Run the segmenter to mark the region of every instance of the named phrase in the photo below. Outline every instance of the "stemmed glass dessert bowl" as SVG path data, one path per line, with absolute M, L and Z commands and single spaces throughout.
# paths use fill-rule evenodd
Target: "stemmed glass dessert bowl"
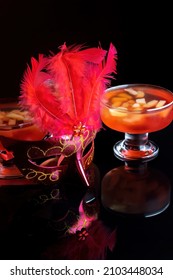
M 172 121 L 173 115 L 173 94 L 168 90 L 159 86 L 144 84 L 132 84 L 128 85 L 125 85 L 109 88 L 104 95 L 101 102 L 101 117 L 104 124 L 114 130 L 125 133 L 125 139 L 115 144 L 114 149 L 115 155 L 121 159 L 130 160 L 142 159 L 145 160 L 153 159 L 158 153 L 158 148 L 156 144 L 148 140 L 148 133 L 157 131 L 162 129 L 169 125 Z
M 1 99 L 0 102 L 0 179 L 11 179 L 23 177 L 22 173 L 20 171 L 14 163 L 14 158 L 13 151 L 9 151 L 6 147 L 5 149 L 2 139 L 3 136 L 6 139 L 11 139 L 11 141 L 15 140 L 26 141 L 32 141 L 42 139 L 44 135 L 42 131 L 34 124 L 33 120 L 30 115 L 29 112 L 21 109 L 17 100 L 12 100 Z
M 173 96 L 172 92 L 165 88 L 159 86 L 147 84 L 127 84 L 109 88 L 105 92 L 101 100 L 100 111 L 102 121 L 107 127 L 125 134 L 124 138 L 114 144 L 113 149 L 114 155 L 119 159 L 125 162 L 123 167 L 113 169 L 105 175 L 102 181 L 102 200 L 106 207 L 116 211 L 131 214 L 143 214 L 147 216 L 155 215 L 161 212 L 167 207 L 170 194 L 170 186 L 168 181 L 161 172 L 153 171 L 147 168 L 147 162 L 154 159 L 158 155 L 159 149 L 156 143 L 148 139 L 149 133 L 164 129 L 172 122 L 173 116 Z M 152 192 L 152 199 L 150 195 Z

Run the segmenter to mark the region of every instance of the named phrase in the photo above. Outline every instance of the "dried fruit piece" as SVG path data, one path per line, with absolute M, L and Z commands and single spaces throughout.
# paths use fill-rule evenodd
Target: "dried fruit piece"
M 16 124 L 16 120 L 14 119 L 9 119 L 8 121 L 8 125 L 11 126 L 15 126 Z
M 137 91 L 132 88 L 126 88 L 128 89 L 123 89 L 126 91 L 135 96 L 138 94 L 138 91 Z
M 133 98 L 129 93 L 123 92 L 121 92 L 117 94 L 117 97 L 123 97 L 127 99 L 128 100 L 129 100 Z
M 160 107 L 164 106 L 166 103 L 166 101 L 164 100 L 159 100 L 156 106 L 157 108 Z
M 122 105 L 121 104 L 127 101 L 127 98 L 123 97 L 114 97 L 111 99 L 112 107 L 116 108 L 114 107 L 118 107 Z
M 129 102 L 129 101 L 122 103 L 121 107 L 126 108 L 130 107 L 131 105 Z
M 143 98 L 145 95 L 146 94 L 142 91 L 138 90 L 137 93 L 136 97 L 139 98 Z
M 140 106 L 140 104 L 139 103 L 135 103 L 131 106 L 134 108 L 139 108 Z
M 19 124 L 24 123 L 31 122 L 31 117 L 29 115 L 28 111 L 22 111 L 18 109 L 13 109 L 10 111 L 0 111 L 0 126 L 15 126 Z
M 124 109 L 123 113 L 122 111 L 119 111 L 115 109 L 109 109 L 109 111 L 112 116 L 121 117 L 126 117 L 127 115 L 126 110 L 125 112 L 125 108 L 122 109 Z
M 156 107 L 156 106 L 158 102 L 158 100 L 152 100 L 150 101 L 145 104 L 144 103 L 144 108 L 151 108 Z
M 146 102 L 145 98 L 137 98 L 136 101 L 136 103 L 141 104 L 146 104 Z
M 10 120 L 10 118 L 13 119 L 19 120 L 23 121 L 24 120 L 24 116 L 15 112 L 12 111 L 6 114 L 8 115 L 6 115 Z
M 136 111 L 143 110 L 143 106 L 142 106 L 138 103 L 134 103 L 131 107 L 133 111 Z

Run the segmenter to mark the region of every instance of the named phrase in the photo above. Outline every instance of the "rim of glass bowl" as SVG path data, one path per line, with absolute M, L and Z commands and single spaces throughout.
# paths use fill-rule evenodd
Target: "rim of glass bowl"
M 18 129 L 27 127 L 33 124 L 33 120 L 31 120 L 33 119 L 29 120 L 25 122 L 20 123 L 15 125 L 5 125 L 1 126 L 0 124 L 0 130 L 6 131 L 14 129 Z M 20 111 L 22 111 L 19 106 L 11 105 L 12 106 L 8 105 L 7 107 L 3 106 L 2 109 L 0 106 L 0 111 L 9 111 L 9 112 L 13 110 L 17 110 L 16 109 Z
M 133 113 L 131 114 L 138 113 L 143 114 L 151 112 L 159 111 L 171 106 L 172 104 L 173 106 L 173 92 L 168 89 L 164 87 L 152 84 L 136 83 L 133 83 L 129 84 L 124 84 L 116 86 L 112 86 L 112 87 L 106 89 L 101 99 L 101 104 L 102 104 L 106 107 L 111 109 L 114 110 L 125 112 L 129 112 L 127 113 L 129 114 Z M 109 105 L 104 102 L 104 95 L 108 92 L 115 90 L 129 88 L 134 88 L 132 87 L 149 88 L 153 88 L 164 91 L 171 95 L 172 95 L 172 101 L 168 103 L 167 104 L 157 108 L 146 109 L 145 111 L 139 110 L 131 111 L 127 111 L 126 108 L 114 107 L 113 109 L 113 107 Z

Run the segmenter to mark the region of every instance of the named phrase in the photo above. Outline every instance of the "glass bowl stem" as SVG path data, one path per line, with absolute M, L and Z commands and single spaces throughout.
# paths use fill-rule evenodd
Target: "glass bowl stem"
M 113 148 L 114 154 L 117 158 L 124 161 L 131 160 L 137 160 L 148 161 L 153 159 L 158 155 L 159 149 L 157 145 L 153 142 L 148 140 L 148 133 L 140 134 L 135 134 L 125 133 L 125 139 L 120 141 L 115 144 Z

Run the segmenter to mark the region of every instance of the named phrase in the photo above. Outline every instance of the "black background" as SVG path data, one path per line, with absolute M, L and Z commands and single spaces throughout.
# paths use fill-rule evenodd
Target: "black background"
M 105 1 L 91 0 L 83 1 L 77 0 L 69 1 L 47 0 L 37 0 L 18 1 L 7 0 L 0 3 L 0 70 L 0 97 L 18 97 L 20 90 L 20 82 L 26 66 L 30 61 L 31 56 L 37 57 L 39 53 L 49 54 L 50 51 L 56 52 L 65 41 L 67 45 L 84 43 L 90 47 L 98 46 L 99 42 L 107 50 L 111 41 L 116 47 L 118 52 L 117 76 L 113 84 L 134 83 L 148 83 L 163 86 L 173 91 L 173 74 L 172 67 L 173 63 L 172 18 L 172 8 L 171 3 L 152 1 L 123 1 L 109 0 Z M 107 257 L 115 259 L 172 259 L 173 245 L 172 241 L 173 231 L 173 224 L 172 211 L 173 207 L 171 194 L 171 203 L 168 210 L 154 218 L 137 223 L 131 220 L 121 224 L 117 238 L 117 245 L 114 254 Z M 112 147 L 115 142 L 124 136 L 120 133 L 108 129 L 98 134 L 96 140 L 94 161 L 98 166 L 102 176 L 113 167 L 121 165 L 120 161 L 113 156 Z M 2 258 L 33 258 L 33 251 L 35 259 L 41 257 L 36 254 L 40 249 L 37 238 L 33 246 L 24 237 L 22 242 L 23 231 L 15 225 L 15 231 L 7 236 L 8 242 L 4 243 L 4 251 L 2 250 Z M 172 170 L 173 146 L 172 124 L 162 131 L 151 134 L 150 138 L 156 142 L 160 148 L 159 157 L 151 163 L 166 173 L 172 184 L 173 180 Z M 13 201 L 15 190 L 9 192 L 6 188 L 7 196 L 11 195 Z M 43 244 L 48 237 L 41 231 Z M 116 222 L 115 218 L 106 217 L 110 223 Z M 19 235 L 20 243 L 13 242 Z M 24 213 L 25 225 L 29 225 Z M 18 243 L 22 244 L 19 251 Z M 22 216 L 23 211 L 19 211 Z
M 111 41 L 116 47 L 118 52 L 117 79 L 113 82 L 117 84 L 139 82 L 157 84 L 173 90 L 172 67 L 173 56 L 172 55 L 173 46 L 172 39 L 172 12 L 171 4 L 164 1 L 153 3 L 145 1 L 123 1 L 109 0 L 101 2 L 97 0 L 89 0 L 85 1 L 77 0 L 69 1 L 47 0 L 14 1 L 10 0 L 0 2 L 0 31 L 1 41 L 0 45 L 1 61 L 1 77 L 0 75 L 1 87 L 0 96 L 3 97 L 19 96 L 21 78 L 26 67 L 30 60 L 31 56 L 37 57 L 39 53 L 49 54 L 49 51 L 57 52 L 59 46 L 66 42 L 67 45 L 84 43 L 91 47 L 98 46 L 100 41 L 103 48 L 108 49 Z

